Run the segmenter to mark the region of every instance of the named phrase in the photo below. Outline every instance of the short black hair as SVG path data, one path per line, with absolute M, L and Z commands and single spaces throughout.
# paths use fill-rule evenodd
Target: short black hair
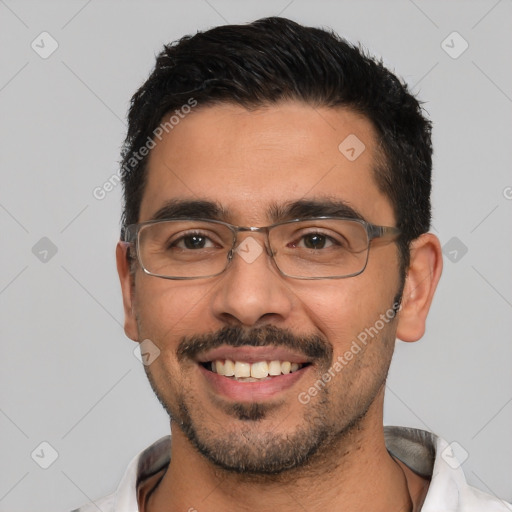
M 377 137 L 377 146 L 381 152 L 375 163 L 376 182 L 392 203 L 398 227 L 403 231 L 398 243 L 402 273 L 409 267 L 409 243 L 429 229 L 431 216 L 430 200 L 432 159 L 431 124 L 425 115 L 419 101 L 409 92 L 407 86 L 378 60 L 370 56 L 363 49 L 348 42 L 332 31 L 304 26 L 282 17 L 268 17 L 243 25 L 224 25 L 183 38 L 165 46 L 157 57 L 155 67 L 148 79 L 132 97 L 128 117 L 129 125 L 123 149 L 120 173 L 124 190 L 123 226 L 138 222 L 141 202 L 145 186 L 147 154 L 142 156 L 140 150 L 155 138 L 155 132 L 166 115 L 189 104 L 191 98 L 201 106 L 229 103 L 253 109 L 288 100 L 300 101 L 316 107 L 346 107 L 366 117 L 374 127 Z

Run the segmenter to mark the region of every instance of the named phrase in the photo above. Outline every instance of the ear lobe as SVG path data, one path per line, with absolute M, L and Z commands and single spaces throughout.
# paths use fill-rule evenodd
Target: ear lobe
M 427 315 L 431 305 L 434 294 L 442 272 L 443 263 L 441 246 L 437 237 L 431 233 L 425 233 L 411 243 L 410 265 L 407 273 L 397 328 L 397 337 L 403 341 L 410 342 L 419 340 L 424 334 Z
M 118 242 L 116 248 L 116 261 L 123 299 L 123 303 L 125 318 L 124 325 L 125 335 L 134 341 L 138 341 L 138 332 L 134 306 L 134 296 L 133 277 L 130 271 L 130 261 L 126 252 L 129 250 L 129 245 L 123 242 Z

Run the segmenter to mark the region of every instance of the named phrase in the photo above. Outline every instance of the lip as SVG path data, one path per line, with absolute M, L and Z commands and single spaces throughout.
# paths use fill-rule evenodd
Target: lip
M 233 379 L 218 374 L 206 369 L 199 363 L 198 368 L 207 381 L 214 393 L 235 401 L 244 402 L 253 402 L 265 400 L 276 396 L 292 387 L 310 371 L 311 365 L 306 366 L 292 373 L 273 377 L 259 382 L 239 382 Z
M 272 361 L 276 360 L 283 361 L 288 361 L 292 363 L 306 363 L 310 362 L 307 357 L 301 354 L 293 352 L 282 347 L 271 347 L 267 346 L 257 347 L 248 346 L 236 347 L 224 346 L 200 354 L 197 358 L 198 363 L 204 363 L 219 360 L 224 360 L 229 359 L 233 361 L 237 361 L 249 363 L 254 363 L 262 361 Z

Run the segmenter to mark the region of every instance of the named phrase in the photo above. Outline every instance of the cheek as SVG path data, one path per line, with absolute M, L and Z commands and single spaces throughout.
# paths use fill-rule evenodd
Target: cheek
M 135 306 L 139 324 L 140 335 L 149 337 L 153 336 L 161 342 L 168 344 L 179 337 L 198 333 L 198 326 L 203 326 L 204 311 L 209 299 L 212 285 L 206 285 L 198 286 L 197 281 L 192 284 L 188 282 L 171 281 L 150 276 L 140 275 L 140 279 L 136 283 Z
M 379 319 L 381 314 L 385 314 L 391 306 L 397 284 L 390 279 L 371 279 L 370 274 L 364 274 L 343 280 L 321 283 L 317 282 L 306 290 L 297 293 L 312 323 L 333 344 L 335 353 L 344 352 L 354 339 L 362 332 L 374 325 Z

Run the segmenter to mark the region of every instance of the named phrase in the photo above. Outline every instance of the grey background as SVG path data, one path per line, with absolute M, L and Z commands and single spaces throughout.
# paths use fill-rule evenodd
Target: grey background
M 114 251 L 119 225 L 121 186 L 117 186 L 100 201 L 92 193 L 116 173 L 129 98 L 147 76 L 163 43 L 218 24 L 247 22 L 260 17 L 280 14 L 312 26 L 329 26 L 351 41 L 359 41 L 404 78 L 423 101 L 434 123 L 435 162 L 433 230 L 446 246 L 445 269 L 423 340 L 413 344 L 398 343 L 388 385 L 384 423 L 413 426 L 434 431 L 455 445 L 459 454 L 469 454 L 463 466 L 470 483 L 483 490 L 512 501 L 512 340 L 512 213 L 512 66 L 512 6 L 510 0 L 451 2 L 442 1 L 344 2 L 195 0 L 188 2 L 53 1 L 37 2 L 0 0 L 0 171 L 0 235 L 2 242 L 0 277 L 1 338 L 0 415 L 0 511 L 67 510 L 114 491 L 131 457 L 169 430 L 167 418 L 151 391 L 140 363 L 133 354 L 135 344 L 124 336 L 121 296 L 115 268 Z M 450 57 L 441 42 L 456 30 L 470 46 L 457 58 Z M 45 60 L 31 48 L 32 41 L 48 50 L 51 42 L 38 34 L 47 30 L 60 46 Z M 457 35 L 445 43 L 456 54 L 463 46 Z M 51 462 L 52 451 L 40 442 L 48 442 L 59 456 L 47 470 L 38 465 Z

